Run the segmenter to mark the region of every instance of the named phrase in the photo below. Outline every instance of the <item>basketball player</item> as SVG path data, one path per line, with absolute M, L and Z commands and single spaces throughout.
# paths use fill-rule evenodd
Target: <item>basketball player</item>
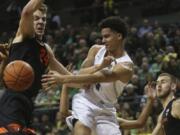
M 158 122 L 152 134 L 153 135 L 180 135 L 180 99 L 179 97 L 175 97 L 174 95 L 176 91 L 176 79 L 171 75 L 167 73 L 163 73 L 158 76 L 157 81 L 156 90 L 157 96 L 160 100 L 162 104 L 164 109 L 160 115 L 158 119 Z
M 18 29 L 15 37 L 13 40 L 9 50 L 8 61 L 9 62 L 16 60 L 21 60 L 25 61 L 31 65 L 33 69 L 35 74 L 35 78 L 32 86 L 23 92 L 14 92 L 9 89 L 7 89 L 3 95 L 0 100 L 0 134 L 17 135 L 35 134 L 33 130 L 29 128 L 32 115 L 33 108 L 33 100 L 41 87 L 41 76 L 47 71 L 48 65 L 50 69 L 51 69 L 61 73 L 62 74 L 70 74 L 55 58 L 49 46 L 42 41 L 45 29 L 46 23 L 47 10 L 47 6 L 43 4 L 43 0 L 30 0 L 25 6 L 22 11 Z
M 147 102 L 142 111 L 137 120 L 129 120 L 118 117 L 117 119 L 121 129 L 127 129 L 138 128 L 142 128 L 144 126 L 149 115 L 150 114 L 153 103 L 153 102 L 156 97 L 154 90 L 151 83 L 148 83 L 145 88 L 146 89 L 147 101 Z M 61 92 L 60 100 L 59 113 L 60 117 L 61 115 L 61 120 L 64 122 L 66 120 L 68 126 L 72 131 L 73 127 L 73 118 L 74 117 L 70 116 L 72 112 L 69 109 L 68 92 L 69 90 L 67 85 L 63 85 Z
M 126 25 L 120 18 L 116 17 L 110 17 L 105 19 L 100 23 L 100 27 L 102 36 L 102 40 L 104 45 L 95 45 L 90 48 L 89 52 L 87 57 L 83 63 L 79 75 L 64 75 L 60 74 L 55 71 L 50 71 L 49 74 L 44 75 L 42 81 L 47 90 L 52 88 L 51 87 L 58 82 L 58 83 L 70 85 L 74 83 L 81 84 L 90 84 L 90 87 L 82 90 L 83 91 L 74 96 L 72 106 L 72 112 L 74 127 L 74 135 L 90 135 L 92 130 L 96 128 L 97 135 L 121 135 L 121 131 L 119 130 L 119 126 L 118 122 L 116 118 L 116 110 L 114 105 L 117 101 L 117 97 L 122 93 L 123 88 L 131 78 L 133 71 L 133 63 L 132 61 L 124 49 L 124 45 L 125 39 L 127 35 L 127 30 Z

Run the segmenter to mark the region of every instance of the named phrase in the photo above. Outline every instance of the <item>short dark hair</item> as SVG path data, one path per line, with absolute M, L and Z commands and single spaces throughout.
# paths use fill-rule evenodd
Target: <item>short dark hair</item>
M 127 32 L 128 34 L 127 30 L 127 26 L 125 22 L 120 17 L 114 16 L 110 16 L 112 17 L 108 17 L 102 20 L 99 24 L 99 28 L 101 29 L 105 28 L 109 28 L 114 31 L 122 34 L 123 38 L 126 38 L 127 36 Z

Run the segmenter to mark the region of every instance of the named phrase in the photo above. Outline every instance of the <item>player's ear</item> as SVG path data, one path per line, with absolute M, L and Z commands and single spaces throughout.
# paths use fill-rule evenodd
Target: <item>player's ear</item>
M 122 34 L 120 33 L 118 33 L 118 37 L 121 41 L 122 38 Z
M 175 93 L 177 87 L 176 83 L 172 83 L 171 88 Z

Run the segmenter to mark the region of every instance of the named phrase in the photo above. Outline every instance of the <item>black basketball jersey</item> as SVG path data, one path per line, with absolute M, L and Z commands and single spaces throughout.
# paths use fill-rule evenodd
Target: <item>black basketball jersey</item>
M 172 103 L 177 99 L 174 99 L 170 101 L 166 107 L 163 112 L 162 119 L 162 124 L 163 124 L 166 135 L 180 135 L 180 119 L 175 118 L 171 115 L 172 105 Z
M 36 95 L 41 87 L 41 78 L 42 74 L 44 74 L 48 65 L 48 59 L 49 59 L 47 50 L 46 49 L 45 45 L 34 38 L 30 39 L 27 39 L 23 42 L 13 44 L 10 49 L 9 57 L 8 62 L 10 62 L 16 60 L 21 60 L 25 61 L 31 65 L 33 69 L 35 74 L 35 78 L 33 83 L 31 87 L 24 92 L 26 95 L 27 96 L 31 98 L 31 97 Z
M 30 121 L 33 109 L 33 104 L 32 97 L 35 97 L 41 87 L 41 80 L 42 74 L 44 74 L 45 73 L 49 62 L 49 58 L 48 53 L 44 44 L 39 41 L 35 38 L 30 38 L 32 39 L 26 39 L 22 42 L 12 44 L 10 48 L 9 56 L 8 61 L 9 62 L 16 60 L 21 60 L 25 61 L 31 65 L 35 73 L 34 80 L 30 88 L 29 88 L 23 92 L 14 92 L 10 90 L 6 90 L 0 100 L 0 126 L 15 122 L 25 126 L 28 126 Z

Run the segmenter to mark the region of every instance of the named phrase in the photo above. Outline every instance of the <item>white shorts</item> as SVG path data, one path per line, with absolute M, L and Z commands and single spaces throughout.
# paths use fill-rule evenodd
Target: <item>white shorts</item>
M 111 105 L 110 105 L 99 103 L 96 102 L 86 98 L 82 93 L 78 93 L 80 94 L 76 94 L 73 98 L 72 107 L 72 118 L 78 119 L 79 121 L 92 130 L 96 129 L 96 131 L 97 135 L 121 135 L 120 128 L 119 130 L 119 125 L 116 118 L 116 109 Z

